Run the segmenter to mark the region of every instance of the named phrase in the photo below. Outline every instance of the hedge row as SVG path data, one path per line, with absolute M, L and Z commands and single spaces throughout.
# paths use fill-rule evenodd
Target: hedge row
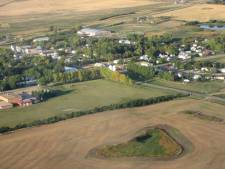
M 127 108 L 137 107 L 154 104 L 166 101 L 169 101 L 177 98 L 189 96 L 188 94 L 177 94 L 175 95 L 170 95 L 155 97 L 154 98 L 142 99 L 131 100 L 123 103 L 116 104 L 112 104 L 107 106 L 97 107 L 93 109 L 84 111 L 72 112 L 64 115 L 58 116 L 49 117 L 49 118 L 41 120 L 37 120 L 33 122 L 25 124 L 20 124 L 14 127 L 1 127 L 0 129 L 0 133 L 4 133 L 14 131 L 18 129 L 43 125 L 50 124 L 69 119 L 86 115 L 93 114 L 100 112 L 104 112 L 105 111 L 118 109 Z

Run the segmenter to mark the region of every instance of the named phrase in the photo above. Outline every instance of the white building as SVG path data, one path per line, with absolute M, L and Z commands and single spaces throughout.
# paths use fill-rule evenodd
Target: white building
M 79 34 L 77 35 L 84 36 L 94 37 L 97 36 L 106 36 L 111 35 L 111 32 L 109 31 L 102 30 L 98 29 L 86 28 L 82 29 L 76 33 Z
M 113 62 L 114 64 L 118 64 L 119 62 L 119 60 L 114 60 Z
M 197 80 L 201 79 L 201 75 L 196 74 L 196 75 L 193 76 L 194 81 L 195 80 Z
M 142 55 L 144 56 L 140 56 L 139 60 L 149 61 L 148 55 Z
M 191 57 L 190 52 L 186 51 L 188 52 L 180 52 L 178 56 L 178 58 L 184 60 L 191 59 Z
M 109 67 L 108 68 L 112 71 L 116 71 L 116 66 L 114 65 L 109 65 Z
M 201 71 L 206 72 L 210 71 L 209 70 L 207 67 L 203 67 L 202 66 Z
M 125 44 L 130 45 L 131 43 L 131 41 L 127 40 L 119 40 L 120 45 L 121 44 Z
M 186 83 L 190 83 L 190 80 L 188 79 L 184 79 L 183 82 Z

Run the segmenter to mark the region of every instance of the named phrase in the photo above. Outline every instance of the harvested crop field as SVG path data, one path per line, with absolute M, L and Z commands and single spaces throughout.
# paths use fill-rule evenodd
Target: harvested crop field
M 21 130 L 14 133 L 0 136 L 0 168 L 3 169 L 68 169 L 155 169 L 220 169 L 225 168 L 225 132 L 225 124 L 201 119 L 181 113 L 181 111 L 190 110 L 190 104 L 192 111 L 200 111 L 206 114 L 210 114 L 221 118 L 225 118 L 225 111 L 222 105 L 215 104 L 200 100 L 184 99 L 139 108 L 119 110 L 101 113 L 93 115 L 84 116 L 79 118 L 69 120 L 51 125 Z M 132 158 L 132 160 L 114 159 L 100 159 L 91 157 L 87 157 L 88 152 L 92 149 L 100 145 L 108 144 L 116 142 L 124 142 L 130 140 L 136 132 L 144 128 L 157 125 L 160 124 L 165 124 L 177 129 L 193 144 L 193 149 L 182 157 L 176 159 L 164 161 L 157 161 L 145 159 L 138 159 Z
M 196 21 L 194 20 L 205 22 L 203 21 L 216 20 L 214 19 L 220 20 L 224 20 L 225 18 L 225 5 L 221 5 L 205 4 L 200 4 L 192 6 L 183 9 L 175 10 L 170 12 L 159 14 L 159 16 L 167 16 L 174 17 L 174 19 L 181 20 L 192 21 Z
M 1 0 L 0 3 L 0 16 L 16 16 L 34 14 L 56 13 L 61 13 L 64 11 L 86 11 L 103 10 L 119 8 L 133 7 L 138 6 L 147 5 L 155 3 L 154 0 L 122 0 L 124 1 L 118 0 L 81 0 L 83 1 L 77 0 L 63 0 L 65 1 L 57 0 L 27 0 L 23 1 L 17 0 Z

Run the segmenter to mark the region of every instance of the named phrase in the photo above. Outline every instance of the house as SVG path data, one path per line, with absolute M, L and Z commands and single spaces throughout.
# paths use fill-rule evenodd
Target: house
M 119 62 L 118 58 L 117 60 L 114 60 L 113 62 L 114 64 L 118 64 Z
M 183 76 L 181 72 L 179 72 L 176 74 L 178 78 L 182 78 Z
M 36 97 L 34 97 L 24 92 L 20 94 L 8 93 L 4 93 L 0 94 L 0 100 L 4 102 L 9 103 L 16 106 L 27 106 L 31 105 L 37 100 Z M 8 106 L 9 108 L 9 105 Z
M 184 78 L 183 83 L 190 83 L 190 80 L 189 79 L 185 79 Z
M 183 52 L 181 51 L 178 56 L 179 59 L 184 60 L 191 59 L 191 56 L 189 51 L 185 52 Z
M 119 40 L 119 44 L 122 44 L 131 45 L 131 41 L 129 40 L 125 40 L 121 39 L 123 40 Z
M 86 28 L 79 30 L 77 33 L 78 35 L 83 36 L 95 37 L 102 36 L 107 36 L 111 35 L 111 32 L 109 31 L 101 30 L 99 29 Z
M 210 71 L 209 70 L 207 67 L 203 67 L 202 66 L 201 71 L 206 72 Z
M 117 69 L 115 65 L 109 65 L 109 67 L 108 68 L 112 71 L 116 71 Z
M 10 103 L 4 101 L 0 101 L 0 109 L 8 109 L 13 107 L 14 106 Z
M 202 78 L 201 75 L 196 74 L 196 75 L 193 76 L 193 80 L 198 80 Z
M 142 55 L 144 56 L 140 56 L 139 60 L 148 61 L 149 61 L 148 55 Z
M 23 106 L 28 106 L 34 104 L 32 103 L 37 103 L 38 102 L 37 98 L 25 92 L 23 92 L 17 95 L 20 96 L 22 100 L 23 104 Z

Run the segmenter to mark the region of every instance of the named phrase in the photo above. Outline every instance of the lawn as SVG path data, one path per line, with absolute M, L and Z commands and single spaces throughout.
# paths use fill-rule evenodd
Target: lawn
M 146 87 L 145 88 L 135 87 L 131 87 L 127 86 L 117 83 L 104 80 L 97 80 L 95 81 L 91 81 L 79 83 L 69 84 L 61 86 L 55 87 L 55 88 L 68 91 L 67 94 L 57 97 L 48 100 L 48 101 L 30 106 L 31 107 L 12 108 L 14 109 L 2 110 L 0 112 L 0 127 L 5 126 L 10 126 L 12 127 L 20 123 L 28 123 L 40 119 L 44 119 L 52 116 L 57 115 L 84 110 L 91 109 L 98 106 L 108 105 L 114 103 L 124 102 L 128 100 L 140 98 L 147 98 L 164 95 L 171 94 L 167 91 L 163 91 L 158 89 Z
M 132 140 L 127 142 L 128 143 L 123 143 L 116 145 L 110 145 L 99 148 L 96 152 L 96 154 L 105 157 L 157 157 L 165 157 L 177 155 L 182 152 L 182 147 L 173 140 L 166 132 L 161 129 L 155 128 L 148 130 L 145 134 L 137 137 Z
M 162 86 L 170 87 L 173 88 L 177 89 L 186 90 L 191 92 L 206 93 L 206 94 L 211 93 L 218 92 L 223 89 L 225 88 L 225 83 L 221 81 L 215 81 L 197 82 L 193 82 L 185 84 L 181 82 L 167 81 L 168 80 L 158 79 L 158 78 L 153 81 L 150 83 L 156 84 Z

